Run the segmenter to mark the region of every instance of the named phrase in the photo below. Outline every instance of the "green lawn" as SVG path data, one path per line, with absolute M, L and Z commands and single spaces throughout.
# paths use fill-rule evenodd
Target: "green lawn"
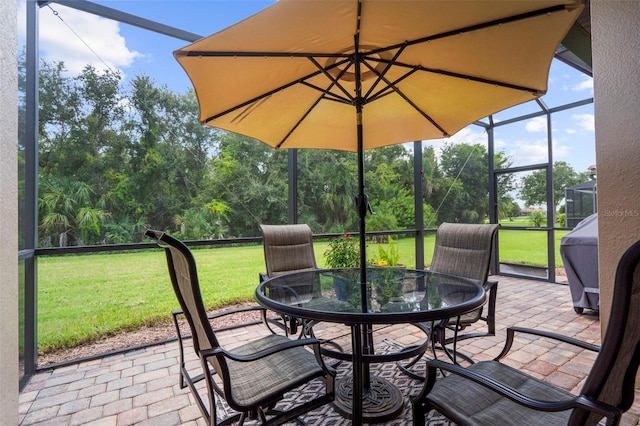
M 178 307 L 170 284 L 164 252 L 160 250 L 151 250 L 112 254 L 98 254 L 74 256 L 44 257 L 38 259 L 38 339 L 40 351 L 69 347 L 115 332 L 169 321 L 169 312 Z M 251 300 L 264 261 L 261 245 L 194 250 L 204 299 L 209 308 L 221 307 L 230 303 Z
M 510 263 L 541 266 L 546 266 L 547 260 L 547 236 L 546 232 L 535 231 L 509 230 L 508 227 L 503 227 L 499 232 L 499 245 L 500 261 L 506 263 Z M 567 231 L 555 231 L 555 263 L 556 267 L 563 267 L 559 252 L 560 242 L 561 238 L 569 232 Z
M 170 311 L 177 308 L 177 302 L 171 288 L 163 250 L 155 249 L 114 254 L 105 253 L 43 257 L 38 258 L 38 346 L 41 353 L 57 349 L 70 347 L 122 331 L 170 321 Z M 253 294 L 258 281 L 258 273 L 265 270 L 262 245 L 244 245 L 231 247 L 194 249 L 204 301 L 208 308 L 219 308 L 234 302 L 253 300 Z M 542 232 L 508 230 L 503 228 L 499 234 L 500 261 L 544 266 L 546 260 L 546 234 Z M 415 266 L 414 239 L 406 238 L 397 241 L 401 262 L 410 267 Z M 317 241 L 314 246 L 319 267 L 326 267 L 323 254 L 327 247 L 327 242 Z M 429 266 L 433 251 L 435 236 L 431 234 L 425 238 L 425 264 Z M 374 258 L 378 251 L 372 242 L 368 247 L 368 258 Z M 560 239 L 566 232 L 556 232 L 557 248 Z M 560 255 L 556 254 L 556 266 L 562 266 Z

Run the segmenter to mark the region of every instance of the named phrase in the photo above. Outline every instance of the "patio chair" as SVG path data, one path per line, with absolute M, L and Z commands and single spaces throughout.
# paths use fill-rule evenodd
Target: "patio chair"
M 311 228 L 306 224 L 266 225 L 262 223 L 260 227 L 263 234 L 263 241 L 265 261 L 267 271 L 259 273 L 260 282 L 270 278 L 290 273 L 309 271 L 317 269 Z M 263 320 L 270 329 L 272 325 L 281 326 L 288 336 L 298 333 L 300 337 L 314 337 L 313 328 L 316 322 L 302 319 L 283 316 L 282 321 L 267 320 L 266 311 Z M 311 299 L 316 294 L 320 292 L 320 283 L 316 282 L 311 285 L 306 284 L 302 287 L 297 279 L 292 279 L 287 287 L 288 291 L 293 291 L 297 300 Z M 323 355 L 334 357 L 338 354 L 344 353 L 344 347 L 332 340 L 321 339 Z M 336 369 L 340 364 L 340 358 L 330 366 Z
M 269 225 L 264 224 L 259 225 L 263 235 L 264 254 L 266 269 L 268 271 L 260 273 L 261 280 L 291 272 L 298 272 L 317 269 L 313 243 L 312 232 L 309 226 L 304 224 Z
M 486 312 L 483 307 L 456 318 L 452 318 L 435 326 L 434 331 L 435 340 L 444 346 L 462 340 L 471 338 L 495 335 L 495 315 L 498 281 L 488 279 L 489 270 L 499 224 L 476 224 L 442 223 L 436 233 L 436 240 L 433 258 L 429 270 L 469 278 L 481 284 L 487 293 Z M 471 333 L 460 334 L 460 332 L 478 321 L 485 321 L 487 328 L 486 332 L 478 331 Z M 453 330 L 455 334 L 453 338 L 446 338 L 446 329 Z
M 466 368 L 437 360 L 427 361 L 427 379 L 421 393 L 412 398 L 414 425 L 424 425 L 426 413 L 434 409 L 459 425 L 580 425 L 597 425 L 605 417 L 607 425 L 617 425 L 623 413 L 631 407 L 634 397 L 634 385 L 640 359 L 640 240 L 629 248 L 622 257 L 617 268 L 609 321 L 601 347 L 554 333 L 517 327 L 509 328 L 504 349 L 494 360 L 478 362 Z M 516 332 L 551 339 L 574 345 L 578 348 L 599 352 L 588 376 L 579 394 L 575 395 L 499 362 L 510 350 Z M 445 377 L 436 379 L 437 369 L 450 373 Z
M 436 272 L 460 276 L 471 279 L 483 286 L 488 295 L 485 306 L 456 318 L 452 318 L 444 320 L 431 326 L 432 345 L 435 349 L 438 344 L 452 361 L 457 362 L 457 357 L 473 362 L 467 355 L 458 352 L 456 346 L 458 341 L 471 338 L 495 335 L 495 316 L 498 282 L 494 280 L 488 280 L 489 270 L 499 224 L 476 224 L 442 223 L 436 232 L 435 250 L 429 270 Z M 411 369 L 419 360 L 415 359 L 407 365 L 398 365 L 405 373 L 418 380 L 425 379 L 414 373 Z M 477 331 L 461 334 L 463 330 L 479 321 L 486 322 L 487 331 Z M 446 338 L 446 330 L 453 331 L 453 337 Z M 453 350 L 448 349 L 448 345 L 453 345 Z
M 312 232 L 309 226 L 304 224 L 269 225 L 261 223 L 260 228 L 262 232 L 266 272 L 259 273 L 260 282 L 288 273 L 313 270 L 318 268 L 316 262 L 313 244 Z M 302 319 L 284 317 L 285 330 L 287 334 L 296 334 L 301 326 L 301 332 L 305 332 Z M 311 298 L 315 289 L 309 287 L 299 288 L 299 285 L 291 284 L 299 297 L 306 298 Z
M 189 387 L 208 425 L 226 425 L 238 420 L 241 425 L 247 418 L 258 419 L 264 424 L 280 424 L 332 401 L 334 397 L 335 371 L 324 364 L 320 352 L 319 342 L 314 339 L 304 339 L 292 340 L 279 334 L 269 334 L 230 350 L 222 347 L 207 317 L 200 290 L 195 260 L 189 248 L 178 240 L 161 231 L 147 230 L 146 235 L 156 240 L 158 244 L 165 249 L 169 272 L 174 291 L 191 330 L 194 349 L 200 361 L 201 375 L 192 375 L 182 358 L 180 362 L 180 388 Z M 293 391 L 316 378 L 324 382 L 324 393 L 285 411 L 279 411 L 274 408 L 287 392 Z M 216 395 L 224 399 L 229 407 L 239 413 L 218 421 Z M 207 402 L 205 403 L 196 383 L 204 379 L 206 383 Z

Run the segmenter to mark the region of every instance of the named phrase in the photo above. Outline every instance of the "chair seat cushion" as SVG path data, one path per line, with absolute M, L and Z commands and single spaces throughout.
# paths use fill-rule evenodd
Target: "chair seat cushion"
M 231 395 L 227 395 L 227 400 L 231 399 L 242 406 L 250 406 L 255 403 L 270 402 L 274 399 L 274 395 L 281 395 L 291 389 L 316 377 L 324 376 L 324 372 L 318 363 L 313 353 L 303 347 L 294 347 L 249 363 L 238 362 L 227 360 L 230 373 Z M 231 352 L 242 355 L 249 355 L 290 340 L 288 338 L 278 335 L 269 335 L 233 349 Z
M 512 425 L 543 426 L 567 424 L 572 410 L 557 412 L 545 412 L 528 409 L 517 404 L 480 385 L 456 375 L 451 374 L 446 377 L 438 379 L 434 388 L 427 396 L 427 400 L 431 403 L 434 408 L 444 414 L 459 425 Z M 532 398 L 553 401 L 571 399 L 575 396 L 550 384 L 531 377 L 507 365 L 494 361 L 485 361 L 471 365 L 468 369 L 491 377 L 507 385 Z

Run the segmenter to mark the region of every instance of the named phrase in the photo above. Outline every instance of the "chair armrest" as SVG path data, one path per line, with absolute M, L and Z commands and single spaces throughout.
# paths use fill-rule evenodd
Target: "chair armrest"
M 233 322 L 229 325 L 224 325 L 215 329 L 222 331 L 237 328 L 244 325 L 255 324 L 260 322 L 264 322 L 267 317 L 267 308 L 257 305 L 243 307 L 225 310 L 211 313 L 207 315 L 207 320 L 212 321 L 224 317 L 253 311 L 260 312 L 260 320 L 236 323 L 238 322 Z M 178 317 L 184 314 L 183 310 L 172 310 L 173 322 L 181 345 L 182 343 L 182 339 L 191 337 L 190 333 L 183 335 L 180 329 Z
M 496 286 L 498 285 L 498 281 L 496 280 L 487 280 L 483 286 L 486 292 L 488 292 L 493 291 Z
M 266 308 L 258 305 L 248 306 L 244 307 L 236 308 L 215 312 L 207 315 L 208 320 L 214 319 L 230 315 L 246 312 L 254 311 L 258 311 L 262 312 L 266 311 Z
M 595 352 L 600 352 L 600 346 L 586 342 L 560 334 L 546 331 L 520 327 L 508 327 L 505 345 L 502 351 L 494 360 L 499 360 L 507 355 L 513 343 L 516 332 L 539 336 L 552 339 L 579 347 L 588 350 Z
M 558 401 L 541 400 L 529 397 L 495 379 L 460 366 L 439 360 L 431 360 L 427 362 L 428 373 L 428 377 L 435 377 L 437 369 L 440 369 L 470 380 L 499 394 L 521 405 L 535 410 L 551 412 L 562 411 L 578 407 L 582 407 L 588 410 L 602 415 L 611 418 L 622 413 L 622 409 L 597 401 L 591 400 L 583 396 L 575 396 L 569 399 Z M 430 385 L 430 389 L 422 392 L 420 396 L 428 394 L 435 383 L 435 378 Z
M 317 346 L 318 351 L 320 347 L 320 342 L 314 338 L 304 338 L 306 339 L 287 340 L 270 347 L 248 355 L 240 355 L 224 349 L 220 347 L 201 351 L 201 354 L 205 357 L 215 356 L 218 357 L 222 356 L 231 360 L 241 362 L 249 362 L 261 359 L 279 352 L 298 347 L 309 346 Z
M 214 319 L 226 316 L 244 312 L 253 311 L 259 311 L 263 312 L 267 310 L 266 308 L 258 305 L 253 306 L 248 306 L 244 307 L 225 310 L 212 313 L 207 315 L 208 320 Z M 174 318 L 185 313 L 180 309 L 176 309 L 171 312 Z

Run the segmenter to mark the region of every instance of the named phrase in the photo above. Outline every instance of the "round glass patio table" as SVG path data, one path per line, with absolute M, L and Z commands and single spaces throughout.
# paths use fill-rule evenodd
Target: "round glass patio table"
M 420 270 L 412 270 L 401 267 L 367 267 L 367 281 L 363 294 L 359 268 L 335 269 L 322 269 L 284 274 L 264 281 L 257 287 L 255 297 L 261 305 L 280 314 L 317 322 L 341 323 L 351 327 L 351 338 L 352 354 L 342 357 L 353 362 L 353 376 L 338 380 L 334 408 L 357 424 L 386 421 L 395 417 L 402 411 L 404 399 L 397 387 L 383 379 L 371 376 L 369 369 L 370 363 L 395 361 L 423 353 L 427 349 L 428 335 L 424 343 L 393 355 L 373 354 L 372 325 L 377 324 L 411 324 L 416 325 L 456 317 L 479 308 L 485 301 L 485 292 L 481 285 L 469 279 L 452 275 Z M 366 299 L 367 310 L 363 312 L 362 294 Z M 328 351 L 330 355 L 340 358 L 341 354 L 334 351 Z

